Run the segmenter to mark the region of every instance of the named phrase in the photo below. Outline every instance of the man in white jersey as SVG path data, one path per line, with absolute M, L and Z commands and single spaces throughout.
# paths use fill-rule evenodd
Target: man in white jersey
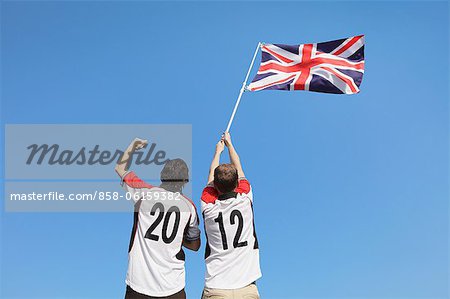
M 257 299 L 259 295 L 255 281 L 261 277 L 258 243 L 255 231 L 253 209 L 253 198 L 252 189 L 243 172 L 239 157 L 233 146 L 229 133 L 225 133 L 223 137 L 216 146 L 215 154 L 211 164 L 207 187 L 203 189 L 201 206 L 207 239 L 205 256 L 206 266 L 205 287 L 203 292 L 202 299 L 224 299 L 228 298 Z M 231 164 L 219 164 L 220 156 L 226 144 L 228 150 Z
M 134 151 L 144 148 L 148 141 L 136 138 L 127 148 L 115 169 L 122 181 L 122 185 L 128 193 L 126 198 L 133 199 L 135 206 L 134 223 L 129 248 L 129 259 L 126 280 L 127 287 L 125 297 L 126 299 L 175 298 L 187 298 L 184 290 L 185 284 L 185 272 L 184 263 L 185 257 L 182 246 L 195 251 L 200 248 L 200 232 L 198 226 L 198 218 L 195 207 L 192 201 L 182 195 L 182 188 L 188 181 L 189 176 L 187 164 L 182 159 L 168 160 L 161 172 L 161 183 L 159 187 L 150 185 L 142 180 L 133 172 L 128 170 L 130 159 Z

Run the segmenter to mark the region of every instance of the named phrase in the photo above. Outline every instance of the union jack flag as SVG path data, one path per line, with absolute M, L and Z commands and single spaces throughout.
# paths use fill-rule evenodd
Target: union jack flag
M 364 71 L 364 35 L 343 39 L 320 43 L 294 45 L 272 44 L 261 44 L 262 55 L 260 67 L 252 82 L 247 86 L 247 90 L 254 91 L 267 89 L 278 90 L 301 90 L 340 94 L 351 94 L 358 93 Z

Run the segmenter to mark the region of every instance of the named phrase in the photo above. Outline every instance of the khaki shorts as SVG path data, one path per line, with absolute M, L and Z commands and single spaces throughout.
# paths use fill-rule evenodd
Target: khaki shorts
M 256 284 L 251 284 L 243 288 L 230 290 L 222 289 L 213 289 L 205 287 L 202 295 L 202 299 L 260 299 Z

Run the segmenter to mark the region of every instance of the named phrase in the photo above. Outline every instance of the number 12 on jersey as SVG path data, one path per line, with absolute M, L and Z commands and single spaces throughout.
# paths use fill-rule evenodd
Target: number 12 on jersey
M 248 245 L 248 241 L 239 241 L 240 238 L 242 233 L 244 222 L 243 216 L 239 210 L 233 210 L 230 215 L 230 223 L 231 225 L 235 225 L 237 219 L 237 225 L 238 225 L 236 233 L 233 240 L 233 246 L 234 248 L 243 247 Z M 228 249 L 228 245 L 226 233 L 224 225 L 223 213 L 219 211 L 218 217 L 213 220 L 217 223 L 218 223 L 222 241 L 223 250 L 227 250 Z

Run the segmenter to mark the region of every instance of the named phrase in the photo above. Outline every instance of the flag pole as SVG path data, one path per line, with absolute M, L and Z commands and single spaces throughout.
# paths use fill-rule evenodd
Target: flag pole
M 225 132 L 229 132 L 231 126 L 238 107 L 239 106 L 242 95 L 245 90 L 246 84 L 255 60 L 257 53 L 259 49 L 262 44 L 263 43 L 259 42 L 255 50 L 251 63 L 244 81 L 240 90 L 240 92 L 236 102 L 231 116 L 229 121 Z

